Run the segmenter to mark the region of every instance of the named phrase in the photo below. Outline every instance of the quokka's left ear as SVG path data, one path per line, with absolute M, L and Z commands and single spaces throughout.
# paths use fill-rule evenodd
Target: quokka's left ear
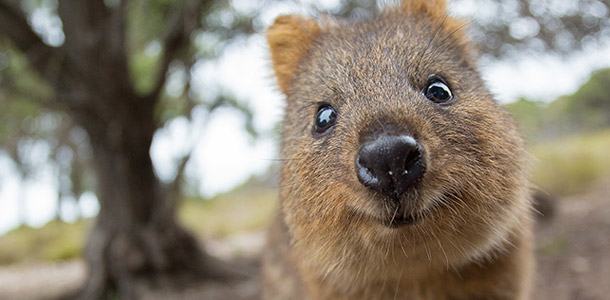
M 307 54 L 316 37 L 323 31 L 317 21 L 305 17 L 293 15 L 285 15 L 277 18 L 272 26 L 267 30 L 267 40 L 270 48 L 272 63 L 279 85 L 281 91 L 285 93 L 289 90 L 301 59 Z

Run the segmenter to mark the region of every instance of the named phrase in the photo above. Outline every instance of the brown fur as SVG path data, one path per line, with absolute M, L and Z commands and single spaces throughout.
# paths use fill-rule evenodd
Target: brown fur
M 272 61 L 279 85 L 281 90 L 286 93 L 297 70 L 300 59 L 305 56 L 314 39 L 320 32 L 320 26 L 315 21 L 298 16 L 281 16 L 276 19 L 274 24 L 267 30 L 268 41 L 271 49 L 282 49 L 279 51 L 272 51 Z
M 512 122 L 486 89 L 476 69 L 460 22 L 446 15 L 444 1 L 406 0 L 400 8 L 389 9 L 374 20 L 357 24 L 320 26 L 318 22 L 295 16 L 280 16 L 267 33 L 273 64 L 280 88 L 288 96 L 282 138 L 281 211 L 271 230 L 264 260 L 264 297 L 271 299 L 527 299 L 531 274 L 531 248 L 530 199 L 525 165 L 526 157 L 521 140 Z M 417 203 L 418 223 L 397 228 L 386 227 L 381 220 L 395 211 L 359 182 L 355 170 L 354 161 L 365 135 L 377 131 L 401 131 L 412 135 L 424 146 L 428 167 L 421 182 L 404 197 Z M 422 93 L 429 74 L 442 74 L 458 99 L 450 105 L 439 106 L 426 99 Z M 337 124 L 326 135 L 316 135 L 313 130 L 315 115 L 321 103 L 331 104 L 338 112 Z

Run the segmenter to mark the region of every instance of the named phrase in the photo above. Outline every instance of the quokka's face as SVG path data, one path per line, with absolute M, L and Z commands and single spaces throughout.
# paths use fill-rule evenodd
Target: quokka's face
M 495 212 L 515 199 L 515 189 L 522 177 L 524 157 L 520 141 L 511 122 L 495 102 L 479 77 L 458 26 L 454 32 L 448 31 L 444 24 L 423 16 L 407 16 L 391 11 L 370 22 L 347 26 L 332 25 L 314 38 L 308 53 L 301 59 L 290 88 L 286 92 L 288 96 L 283 136 L 283 155 L 285 159 L 282 175 L 282 193 L 287 206 L 298 207 L 289 212 L 303 215 L 305 220 L 325 216 L 343 222 L 357 222 L 405 231 L 418 227 L 423 228 L 446 220 L 456 226 L 468 219 L 482 224 L 499 217 Z

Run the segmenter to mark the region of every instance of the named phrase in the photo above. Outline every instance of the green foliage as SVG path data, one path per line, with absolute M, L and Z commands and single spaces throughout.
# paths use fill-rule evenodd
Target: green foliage
M 2 105 L 0 112 L 1 127 L 0 125 L 0 149 L 8 143 L 12 143 L 24 133 L 24 121 L 34 118 L 41 114 L 43 110 L 40 104 L 51 95 L 50 87 L 42 81 L 37 75 L 30 70 L 28 63 L 24 55 L 16 51 L 10 46 L 5 43 L 0 42 L 0 60 L 4 62 L 0 64 L 0 102 Z M 27 132 L 31 135 L 35 132 Z
M 150 91 L 153 87 L 155 80 L 155 70 L 158 69 L 160 53 L 154 49 L 161 46 L 158 45 L 158 41 L 152 41 L 148 47 L 149 51 L 143 50 L 138 52 L 133 55 L 131 60 L 129 60 L 129 65 L 133 80 L 134 88 L 138 94 L 144 94 Z
M 186 2 L 182 0 L 173 2 L 166 0 L 140 0 L 129 2 L 127 24 L 126 29 L 127 52 L 130 59 L 128 60 L 130 73 L 136 92 L 143 94 L 150 92 L 153 87 L 160 64 L 160 59 L 163 49 L 160 40 L 166 32 L 165 26 L 174 20 L 168 20 L 169 16 L 182 6 Z
M 93 189 L 92 176 L 87 166 L 91 151 L 86 143 L 87 139 L 86 134 L 81 133 L 67 113 L 58 111 L 60 106 L 52 101 L 55 97 L 51 87 L 32 70 L 24 54 L 16 50 L 10 44 L 0 39 L 0 102 L 2 106 L 0 113 L 0 150 L 13 161 L 22 180 L 34 178 L 42 168 L 41 161 L 45 160 L 57 167 L 59 182 L 59 191 L 62 197 L 71 196 L 78 198 L 84 191 Z M 39 152 L 32 151 L 38 145 L 42 145 L 49 151 Z
M 590 130 L 594 130 L 610 126 L 610 68 L 596 71 L 588 81 L 584 84 L 572 95 L 561 97 L 550 104 L 547 110 L 549 118 L 553 121 L 561 121 L 560 126 L 562 131 L 569 132 L 581 132 Z
M 570 135 L 599 130 L 610 126 L 610 68 L 596 71 L 588 81 L 579 88 L 574 94 L 560 97 L 547 105 L 525 99 L 521 99 L 515 102 L 506 105 L 507 110 L 511 113 L 529 142 L 533 142 L 556 139 Z
M 532 101 L 522 98 L 518 99 L 520 100 L 505 105 L 505 108 L 511 113 L 521 132 L 529 142 L 539 135 L 543 124 L 542 123 L 541 118 L 544 108 L 542 103 Z

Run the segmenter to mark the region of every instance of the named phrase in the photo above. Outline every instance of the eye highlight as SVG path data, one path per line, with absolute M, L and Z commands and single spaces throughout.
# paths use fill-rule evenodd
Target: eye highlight
M 332 106 L 328 105 L 325 105 L 320 107 L 317 113 L 315 120 L 315 131 L 320 134 L 324 133 L 334 126 L 337 116 L 336 110 Z
M 429 80 L 428 86 L 426 88 L 424 93 L 426 97 L 431 101 L 438 104 L 449 104 L 454 100 L 454 96 L 451 90 L 445 82 L 440 78 L 436 76 L 431 76 Z

